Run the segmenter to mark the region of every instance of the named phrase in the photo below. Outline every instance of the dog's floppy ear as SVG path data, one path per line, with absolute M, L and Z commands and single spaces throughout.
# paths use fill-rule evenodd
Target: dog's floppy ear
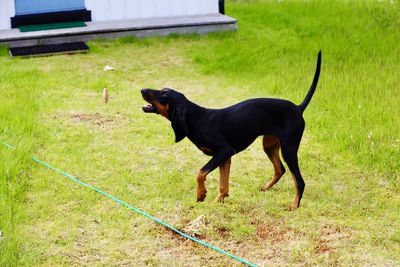
M 182 140 L 186 137 L 188 133 L 188 129 L 186 121 L 186 108 L 185 104 L 181 103 L 174 103 L 173 107 L 170 119 L 171 119 L 171 124 L 175 134 L 175 141 L 176 143 L 181 141 Z

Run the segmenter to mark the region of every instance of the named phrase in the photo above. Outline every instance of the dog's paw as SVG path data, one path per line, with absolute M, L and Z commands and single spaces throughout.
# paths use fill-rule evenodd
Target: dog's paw
M 213 203 L 219 203 L 219 202 L 223 203 L 225 198 L 229 196 L 224 194 L 219 194 L 213 201 Z
M 293 204 L 289 207 L 289 211 L 294 211 L 298 209 L 300 207 L 297 205 Z
M 197 195 L 197 202 L 203 202 L 206 197 L 207 193 L 207 190 L 198 190 Z
M 206 196 L 202 197 L 197 197 L 197 202 L 204 202 Z
M 213 201 L 214 203 L 223 202 L 224 202 L 225 197 L 226 197 L 230 196 L 228 194 L 220 193 Z
M 264 192 L 270 190 L 270 188 L 272 187 L 268 186 L 265 185 L 261 187 L 260 190 L 260 191 Z

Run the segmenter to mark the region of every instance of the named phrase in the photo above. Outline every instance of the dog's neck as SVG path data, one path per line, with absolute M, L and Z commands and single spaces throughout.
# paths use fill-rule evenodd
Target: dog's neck
M 207 109 L 203 107 L 202 107 L 195 103 L 189 100 L 188 99 L 186 103 L 187 107 L 188 113 L 187 115 L 191 117 L 196 117 L 194 118 L 201 116 L 206 113 Z

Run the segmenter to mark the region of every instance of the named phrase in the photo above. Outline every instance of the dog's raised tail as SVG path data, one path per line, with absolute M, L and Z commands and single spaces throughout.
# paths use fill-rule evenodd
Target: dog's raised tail
M 300 103 L 299 107 L 303 113 L 311 100 L 317 86 L 320 73 L 321 61 L 321 49 L 318 54 L 317 64 L 316 69 L 313 80 L 312 84 L 305 98 L 301 104 Z

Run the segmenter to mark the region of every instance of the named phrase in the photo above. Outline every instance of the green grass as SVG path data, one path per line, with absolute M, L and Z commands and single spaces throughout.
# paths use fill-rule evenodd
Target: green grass
M 34 83 L 30 77 L 32 73 L 32 68 L 20 68 L 20 73 L 24 73 L 27 78 L 19 80 L 19 87 L 15 88 L 11 91 L 5 91 L 8 86 L 13 86 L 5 76 L 13 77 L 12 72 L 6 71 L 2 73 L 0 80 L 1 87 L 3 94 L 0 107 L 0 121 L 1 127 L 0 132 L 1 140 L 6 140 L 16 145 L 16 150 L 9 150 L 2 146 L 0 150 L 0 259 L 0 265 L 17 265 L 20 253 L 19 248 L 23 233 L 18 226 L 20 222 L 24 220 L 26 206 L 24 202 L 24 195 L 28 188 L 27 183 L 33 169 L 33 164 L 30 159 L 30 155 L 33 150 L 33 136 L 36 131 L 35 122 L 35 116 L 38 109 L 35 99 L 31 99 L 29 96 L 33 91 Z M 6 63 L 5 69 L 11 65 Z
M 23 59 L 9 59 L 5 48 L 0 48 L 0 139 L 17 145 L 17 150 L 0 149 L 0 266 L 64 266 L 77 265 L 108 266 L 112 265 L 231 266 L 237 263 L 210 250 L 179 238 L 145 218 L 141 217 L 93 192 L 72 183 L 67 179 L 29 161 L 32 154 L 179 228 L 201 215 L 205 215 L 206 225 L 199 230 L 202 239 L 261 265 L 400 265 L 400 187 L 400 111 L 399 107 L 400 39 L 399 3 L 368 1 L 344 1 L 227 1 L 227 14 L 239 19 L 239 31 L 235 33 L 218 33 L 205 36 L 171 36 L 167 38 L 100 40 L 90 42 L 91 52 L 86 55 Z M 190 99 L 206 107 L 224 107 L 251 97 L 280 97 L 300 104 L 310 86 L 319 48 L 323 52 L 322 69 L 318 88 L 305 113 L 307 126 L 300 150 L 300 165 L 307 185 L 301 208 L 295 212 L 286 211 L 295 193 L 292 178 L 287 173 L 271 191 L 263 193 L 258 190 L 272 176 L 273 170 L 258 140 L 247 150 L 235 156 L 232 161 L 230 196 L 223 205 L 210 203 L 218 191 L 218 172 L 212 173 L 207 180 L 208 197 L 204 203 L 195 203 L 196 172 L 208 159 L 187 140 L 173 145 L 174 136 L 169 122 L 159 116 L 144 114 L 139 89 L 143 87 L 171 87 L 183 92 Z M 102 89 L 109 88 L 111 99 L 106 106 L 102 101 Z M 105 64 L 115 67 L 113 72 L 103 72 Z

